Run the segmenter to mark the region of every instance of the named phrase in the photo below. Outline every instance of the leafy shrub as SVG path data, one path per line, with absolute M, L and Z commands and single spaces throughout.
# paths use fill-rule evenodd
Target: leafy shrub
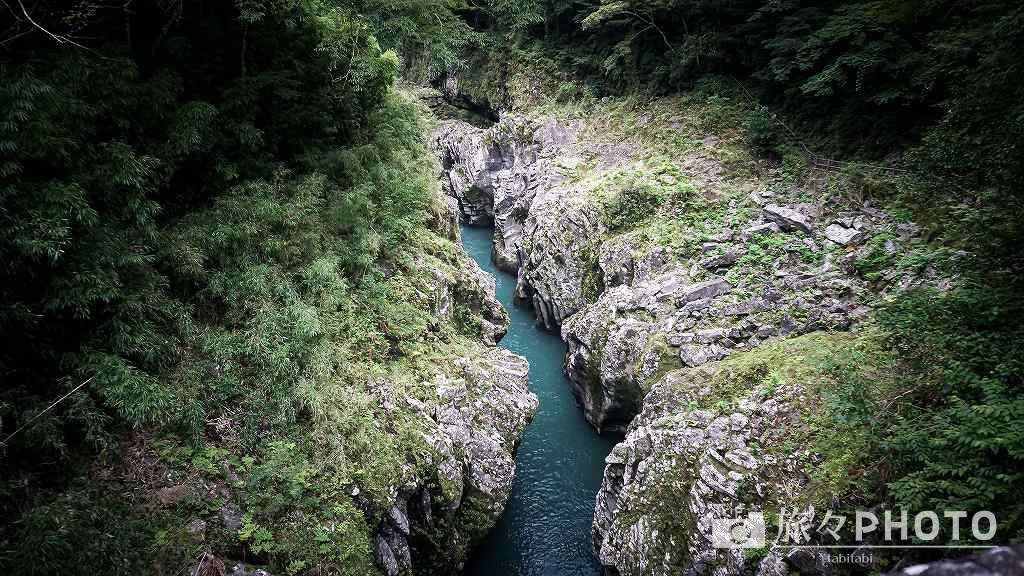
M 176 529 L 168 514 L 152 511 L 99 490 L 85 482 L 77 481 L 61 494 L 36 502 L 36 506 L 21 518 L 14 530 L 15 539 L 20 545 L 12 549 L 5 549 L 0 556 L 0 563 L 17 574 L 45 576 L 55 574 L 102 574 L 121 575 L 151 573 L 153 565 L 184 565 L 195 558 L 196 546 L 180 533 L 168 534 Z
M 764 106 L 758 106 L 746 113 L 743 125 L 747 139 L 747 143 L 754 152 L 763 156 L 775 151 L 780 143 L 779 127 L 772 114 Z
M 633 228 L 652 215 L 665 200 L 657 186 L 641 183 L 627 188 L 620 191 L 605 203 L 604 222 L 611 231 L 621 231 Z
M 868 250 L 866 254 L 855 261 L 854 266 L 858 273 L 867 279 L 873 281 L 879 280 L 884 272 L 890 269 L 895 261 L 895 249 L 890 250 L 887 246 L 895 239 L 895 234 L 885 231 L 874 235 L 867 243 Z
M 699 202 L 695 189 L 685 177 L 674 163 L 661 157 L 651 159 L 642 165 L 616 170 L 606 176 L 597 189 L 603 208 L 603 222 L 613 232 L 625 231 L 633 228 L 657 213 L 662 206 L 670 202 L 672 206 L 688 207 Z
M 879 313 L 879 324 L 889 331 L 889 343 L 909 369 L 908 398 L 901 399 L 901 406 L 883 448 L 893 454 L 896 473 L 889 485 L 896 502 L 911 509 L 937 509 L 992 510 L 998 515 L 1001 542 L 1019 540 L 1024 534 L 1024 505 L 1018 496 L 1024 491 L 1024 397 L 1021 393 L 1024 371 L 1024 326 L 1019 322 L 1024 315 L 1024 308 L 1012 287 L 995 285 L 987 287 L 968 287 L 945 294 L 927 290 L 916 291 L 884 307 Z
M 1024 506 L 1018 498 L 1024 486 L 1024 399 L 1020 393 L 1024 353 L 1019 344 L 1024 333 L 1019 321 L 1024 308 L 1006 285 L 987 288 L 969 287 L 943 293 L 928 288 L 908 292 L 881 306 L 877 318 L 879 331 L 863 335 L 855 345 L 838 348 L 819 360 L 822 370 L 831 376 L 831 384 L 821 391 L 825 403 L 811 422 L 830 433 L 821 435 L 814 448 L 826 458 L 816 476 L 826 493 L 849 502 L 883 503 L 912 511 L 935 510 L 995 511 L 999 523 L 998 542 L 1019 541 L 1024 529 Z

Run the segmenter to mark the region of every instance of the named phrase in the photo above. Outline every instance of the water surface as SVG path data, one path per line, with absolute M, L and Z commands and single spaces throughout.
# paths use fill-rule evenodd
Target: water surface
M 536 327 L 532 310 L 512 305 L 516 278 L 496 269 L 490 259 L 492 229 L 462 227 L 463 243 L 472 257 L 497 279 L 497 296 L 510 315 L 511 325 L 500 345 L 527 358 L 530 362 L 529 385 L 540 401 L 538 412 L 525 433 L 516 456 L 516 475 L 506 511 L 494 529 L 473 555 L 465 571 L 466 576 L 547 575 L 600 575 L 600 566 L 592 552 L 591 529 L 596 494 L 599 488 L 604 466 L 603 460 L 616 442 L 613 436 L 599 436 L 586 422 L 575 402 L 563 371 L 565 346 L 559 337 Z

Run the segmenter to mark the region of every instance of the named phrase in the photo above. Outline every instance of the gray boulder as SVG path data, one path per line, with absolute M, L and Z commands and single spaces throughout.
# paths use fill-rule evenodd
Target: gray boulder
M 810 235 L 813 231 L 813 225 L 810 219 L 800 212 L 794 209 L 770 204 L 764 207 L 763 212 L 765 219 L 778 224 L 783 230 L 794 231 L 799 230 Z
M 845 227 L 840 224 L 835 223 L 828 226 L 825 231 L 826 238 L 831 241 L 844 246 L 849 244 L 858 243 L 865 237 L 863 232 L 854 228 L 849 228 Z
M 889 572 L 889 576 L 1015 576 L 1024 575 L 1024 544 L 997 547 L 975 555 L 960 559 L 939 561 L 926 564 L 912 565 L 897 571 Z

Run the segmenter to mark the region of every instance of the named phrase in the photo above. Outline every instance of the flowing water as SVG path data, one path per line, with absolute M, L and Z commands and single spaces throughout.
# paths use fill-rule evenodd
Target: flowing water
M 523 437 L 516 456 L 516 473 L 511 495 L 504 514 L 490 534 L 474 553 L 465 571 L 466 576 L 557 575 L 574 576 L 600 573 L 600 566 L 592 553 L 591 526 L 596 496 L 604 468 L 604 459 L 614 445 L 615 437 L 597 435 L 587 423 L 575 402 L 562 368 L 566 347 L 559 337 L 538 328 L 531 310 L 513 305 L 515 278 L 496 269 L 490 259 L 492 229 L 462 227 L 464 246 L 474 259 L 497 279 L 497 296 L 510 315 L 511 325 L 500 345 L 529 359 L 529 385 L 540 401 L 538 412 Z

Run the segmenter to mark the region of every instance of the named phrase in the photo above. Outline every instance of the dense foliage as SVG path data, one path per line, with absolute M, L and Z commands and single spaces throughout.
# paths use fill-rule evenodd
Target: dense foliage
M 434 213 L 431 173 L 419 112 L 391 87 L 403 63 L 395 49 L 435 68 L 450 67 L 475 32 L 457 11 L 462 3 L 443 0 L 344 3 L 319 0 L 240 0 L 236 2 L 129 2 L 122 5 L 19 0 L 0 29 L 0 322 L 0 421 L 3 437 L 0 483 L 0 565 L 22 573 L 150 573 L 197 560 L 179 519 L 147 509 L 139 490 L 157 486 L 138 480 L 163 470 L 165 483 L 182 469 L 211 481 L 231 482 L 252 510 L 245 533 L 224 535 L 261 559 L 295 570 L 314 565 L 348 573 L 374 572 L 366 527 L 342 487 L 359 483 L 370 496 L 387 497 L 381 478 L 399 478 L 401 422 L 382 430 L 356 386 L 376 367 L 437 347 L 454 350 L 458 326 L 434 326 L 417 299 L 413 258 Z M 205 516 L 217 510 L 216 496 L 180 504 L 172 513 Z M 275 541 L 258 528 L 282 522 L 293 519 Z M 329 535 L 310 533 L 312 525 L 336 525 Z M 325 517 L 295 522 L 312 508 Z M 231 461 L 230 479 L 219 463 Z
M 815 448 L 826 458 L 817 475 L 824 493 L 842 506 L 855 509 L 896 506 L 911 511 L 936 510 L 994 511 L 999 521 L 995 542 L 1019 542 L 1024 535 L 1024 507 L 1018 497 L 1024 484 L 1024 429 L 1021 425 L 1024 403 L 1020 390 L 1023 359 L 1020 346 L 1022 305 L 1018 297 L 1004 289 L 969 285 L 947 293 L 929 289 L 919 289 L 881 305 L 877 318 L 878 330 L 862 336 L 858 345 L 835 350 L 822 364 L 835 383 L 824 394 L 825 402 L 814 422 L 826 431 Z M 943 541 L 951 538 L 950 526 L 944 526 Z
M 745 125 L 752 147 L 766 156 L 785 155 L 802 139 L 821 149 L 876 158 L 902 154 L 912 172 L 883 197 L 909 210 L 935 244 L 972 250 L 973 260 L 958 264 L 959 290 L 910 293 L 883 307 L 879 319 L 887 349 L 898 355 L 906 382 L 898 398 L 861 396 L 837 404 L 834 411 L 877 437 L 861 457 L 884 464 L 883 496 L 908 507 L 983 507 L 1000 510 L 1011 539 L 1024 524 L 1020 501 L 1024 410 L 1021 405 L 1020 309 L 1021 229 L 1020 182 L 1024 181 L 1024 5 L 1004 0 L 799 1 L 579 0 L 355 0 L 130 1 L 116 6 L 89 1 L 17 0 L 0 11 L 0 362 L 0 518 L 0 564 L 28 573 L 146 573 L 194 558 L 165 511 L 140 513 L 137 478 L 109 477 L 133 451 L 127 431 L 146 431 L 146 451 L 159 451 L 161 463 L 133 462 L 140 470 L 185 464 L 197 474 L 222 475 L 214 462 L 227 459 L 244 477 L 234 482 L 252 509 L 237 537 L 260 558 L 297 572 L 313 565 L 350 573 L 373 572 L 364 527 L 345 492 L 355 479 L 373 495 L 382 468 L 403 460 L 394 438 L 404 433 L 400 421 L 386 434 L 367 412 L 367 398 L 337 386 L 388 362 L 405 361 L 439 343 L 451 350 L 457 327 L 434 327 L 413 301 L 411 246 L 431 218 L 430 175 L 417 114 L 391 87 L 397 74 L 434 79 L 447 73 L 478 74 L 480 95 L 530 91 L 533 71 L 554 77 L 558 99 L 571 100 L 640 89 L 658 93 L 686 89 L 710 76 L 732 77 L 755 92 Z M 656 182 L 627 181 L 608 201 L 610 227 L 624 230 L 669 197 Z M 272 536 L 266 526 L 299 516 L 298 509 L 324 514 Z M 528 74 L 511 71 L 515 60 L 532 62 Z M 214 509 L 215 502 L 191 502 L 189 511 Z M 798 139 L 779 123 L 783 116 L 801 131 Z M 326 535 L 309 527 L 329 524 L 338 529 Z M 892 419 L 872 418 L 883 408 Z
M 1017 79 L 1024 73 L 1024 9 L 1017 2 L 936 0 L 854 1 L 739 0 L 731 3 L 698 0 L 603 0 L 597 4 L 551 0 L 538 9 L 547 16 L 543 27 L 534 25 L 523 44 L 538 41 L 534 56 L 551 57 L 602 94 L 641 89 L 657 93 L 687 89 L 707 74 L 731 76 L 752 87 L 760 100 L 786 112 L 808 142 L 826 151 L 880 157 L 923 139 L 930 144 L 918 160 L 947 175 L 993 178 L 1003 182 L 1021 179 L 1022 152 L 1017 144 L 1024 135 L 1024 93 Z
M 1020 392 L 1024 370 L 1024 353 L 1019 345 L 1024 329 L 1018 321 L 1024 313 L 1019 296 L 972 287 L 943 297 L 920 292 L 885 309 L 881 317 L 883 325 L 892 328 L 894 352 L 917 374 L 928 374 L 930 378 L 913 381 L 914 399 L 898 417 L 884 447 L 893 454 L 893 465 L 899 473 L 891 486 L 896 499 L 909 509 L 986 509 L 998 511 L 1003 540 L 1019 541 L 1024 534 L 1024 508 L 1018 498 L 1024 482 L 1024 397 Z

